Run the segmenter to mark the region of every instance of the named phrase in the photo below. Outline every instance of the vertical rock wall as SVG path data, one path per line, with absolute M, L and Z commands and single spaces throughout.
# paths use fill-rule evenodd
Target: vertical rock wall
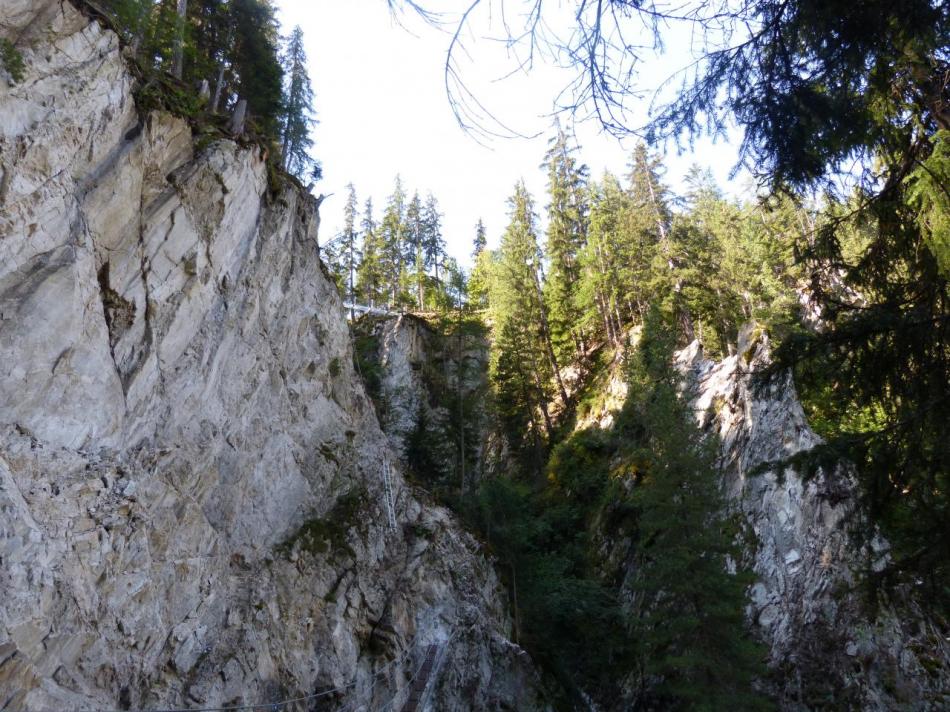
M 705 360 L 698 342 L 676 355 L 686 381 L 686 396 L 691 398 L 699 424 L 719 438 L 726 490 L 742 511 L 749 526 L 748 562 L 759 579 L 750 592 L 749 617 L 770 650 L 771 685 L 785 709 L 945 709 L 950 703 L 950 644 L 939 626 L 916 604 L 913 591 L 899 591 L 872 616 L 858 577 L 866 565 L 881 566 L 887 555 L 887 544 L 880 536 L 871 541 L 870 550 L 861 550 L 851 533 L 860 523 L 857 483 L 845 466 L 807 478 L 793 468 L 773 465 L 821 442 L 807 424 L 790 375 L 761 388 L 754 377 L 769 365 L 769 338 L 748 328 L 740 338 L 739 353 L 718 363 Z
M 319 219 L 313 199 L 291 185 L 270 189 L 261 150 L 222 139 L 198 152 L 186 122 L 162 112 L 139 113 L 117 38 L 67 2 L 10 0 L 0 8 L 0 32 L 22 51 L 27 75 L 15 85 L 0 76 L 0 691 L 0 710 L 79 710 L 263 703 L 322 692 L 326 709 L 377 709 L 394 698 L 399 707 L 429 643 L 450 640 L 432 704 L 437 709 L 530 709 L 540 705 L 536 676 L 527 657 L 507 640 L 509 621 L 496 576 L 475 542 L 442 509 L 418 501 L 395 467 L 391 487 L 395 525 L 391 527 L 381 463 L 396 459 L 352 368 L 350 339 L 338 294 L 321 268 L 316 237 Z

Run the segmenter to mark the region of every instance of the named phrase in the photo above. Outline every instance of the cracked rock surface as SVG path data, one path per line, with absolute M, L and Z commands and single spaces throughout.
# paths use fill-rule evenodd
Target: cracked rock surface
M 938 710 L 950 705 L 950 644 L 938 624 L 916 603 L 913 591 L 901 590 L 880 604 L 875 617 L 868 608 L 859 577 L 865 566 L 879 567 L 887 555 L 887 542 L 879 535 L 863 550 L 852 535 L 861 513 L 856 479 L 846 466 L 807 478 L 792 467 L 775 464 L 821 442 L 808 425 L 789 373 L 761 387 L 755 378 L 770 362 L 768 337 L 748 327 L 740 336 L 738 353 L 718 363 L 704 359 L 698 342 L 677 353 L 677 364 L 685 379 L 685 396 L 691 399 L 699 425 L 718 438 L 726 492 L 741 511 L 748 526 L 746 554 L 757 581 L 749 593 L 747 613 L 759 637 L 768 644 L 771 676 L 766 682 L 785 709 Z
M 405 694 L 430 642 L 450 640 L 431 709 L 542 708 L 537 675 L 525 653 L 511 643 L 505 596 L 487 558 L 447 512 L 414 494 L 395 468 L 392 483 L 396 528 L 389 527 L 381 465 L 396 459 L 353 370 L 350 340 L 339 296 L 321 266 L 316 238 L 319 219 L 314 201 L 295 187 L 269 191 L 260 150 L 221 140 L 197 153 L 188 124 L 164 112 L 138 113 L 117 38 L 65 2 L 9 0 L 0 9 L 0 35 L 17 43 L 27 74 L 16 86 L 0 75 L 0 672 L 0 710 L 80 710 L 268 703 L 346 686 L 321 698 L 326 708 L 373 709 Z

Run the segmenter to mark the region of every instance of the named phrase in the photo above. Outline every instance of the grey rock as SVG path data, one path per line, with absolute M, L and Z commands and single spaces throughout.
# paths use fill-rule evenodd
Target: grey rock
M 13 2 L 0 8 L 0 35 L 17 38 L 28 75 L 14 87 L 0 82 L 0 633 L 0 707 L 48 711 L 249 704 L 345 686 L 332 704 L 362 704 L 374 709 L 405 693 L 427 642 L 451 639 L 432 709 L 542 708 L 540 682 L 529 658 L 508 642 L 511 626 L 504 594 L 487 556 L 446 510 L 421 502 L 396 469 L 393 479 L 397 531 L 387 528 L 380 463 L 396 457 L 352 368 L 352 350 L 340 298 L 318 260 L 316 201 L 291 186 L 270 197 L 261 152 L 221 139 L 196 156 L 187 123 L 162 112 L 139 115 L 117 39 L 66 1 Z
M 854 472 L 845 463 L 833 471 L 821 471 L 809 479 L 780 461 L 817 445 L 821 441 L 808 425 L 789 373 L 764 387 L 757 387 L 753 377 L 770 364 L 769 338 L 763 329 L 752 325 L 741 330 L 738 353 L 717 364 L 702 358 L 698 341 L 677 354 L 676 360 L 698 423 L 719 439 L 725 490 L 744 516 L 753 539 L 745 561 L 759 579 L 750 592 L 749 619 L 758 623 L 758 634 L 768 645 L 775 693 L 784 709 L 806 709 L 832 697 L 837 707 L 874 710 L 899 709 L 945 709 L 950 702 L 950 647 L 937 622 L 921 608 L 912 591 L 900 590 L 881 605 L 875 618 L 865 605 L 859 579 L 866 553 L 878 564 L 886 559 L 889 545 L 879 534 L 871 540 L 869 553 L 855 548 L 851 531 L 861 511 Z M 855 667 L 854 657 L 864 662 Z

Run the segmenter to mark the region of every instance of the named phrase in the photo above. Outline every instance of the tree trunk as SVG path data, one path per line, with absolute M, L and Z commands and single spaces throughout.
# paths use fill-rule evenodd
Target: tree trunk
M 223 61 L 219 66 L 215 89 L 210 109 L 212 113 L 217 113 L 223 90 L 225 67 Z
M 244 99 L 240 99 L 236 105 L 229 127 L 231 135 L 237 136 L 243 134 L 247 110 L 247 101 Z
M 177 13 L 174 44 L 172 73 L 175 78 L 181 80 L 183 72 L 184 38 L 186 24 L 187 8 L 187 0 L 177 0 Z

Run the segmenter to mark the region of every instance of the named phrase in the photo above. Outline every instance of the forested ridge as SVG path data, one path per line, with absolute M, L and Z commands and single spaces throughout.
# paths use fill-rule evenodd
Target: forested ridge
M 509 222 L 496 249 L 488 249 L 484 225 L 473 226 L 473 268 L 465 276 L 452 264 L 437 281 L 433 262 L 411 259 L 428 240 L 440 244 L 435 220 L 416 222 L 414 210 L 398 211 L 406 193 L 399 182 L 378 225 L 370 202 L 358 227 L 355 191 L 350 192 L 336 260 L 330 264 L 349 300 L 423 312 L 451 339 L 471 321 L 487 324 L 490 335 L 490 413 L 506 445 L 507 473 L 459 491 L 462 477 L 437 466 L 439 445 L 431 434 L 413 440 L 409 464 L 418 479 L 465 515 L 505 563 L 502 571 L 513 591 L 519 639 L 553 671 L 569 698 L 597 688 L 608 700 L 622 680 L 618 673 L 642 665 L 644 677 L 661 674 L 668 683 L 651 693 L 656 704 L 711 698 L 718 709 L 763 705 L 750 686 L 751 677 L 764 674 L 762 656 L 742 623 L 744 592 L 750 577 L 726 574 L 725 559 L 739 560 L 737 526 L 718 491 L 712 444 L 703 441 L 679 397 L 671 361 L 674 348 L 699 337 L 715 357 L 734 353 L 740 326 L 752 320 L 780 335 L 795 332 L 805 282 L 792 254 L 794 239 L 806 239 L 821 219 L 819 211 L 790 199 L 737 201 L 726 197 L 705 169 L 691 169 L 685 195 L 675 196 L 665 182 L 661 158 L 641 144 L 630 158 L 629 174 L 591 179 L 566 131 L 556 131 L 542 164 L 549 181 L 543 209 L 520 182 L 508 200 Z M 596 538 L 640 532 L 642 561 L 652 567 L 641 594 L 656 600 L 626 614 L 596 549 Z M 611 367 L 626 373 L 633 390 L 613 429 L 574 431 L 574 423 L 602 397 L 600 380 Z M 715 656 L 727 648 L 734 653 L 733 666 L 724 668 Z M 683 616 L 697 596 L 704 601 L 692 616 Z M 709 651 L 685 645 L 694 640 L 709 640 Z M 675 492 L 681 488 L 691 493 L 686 507 Z M 415 286 L 430 285 L 420 302 Z M 445 275 L 458 286 L 443 292 Z M 478 446 L 471 433 L 460 446 Z

